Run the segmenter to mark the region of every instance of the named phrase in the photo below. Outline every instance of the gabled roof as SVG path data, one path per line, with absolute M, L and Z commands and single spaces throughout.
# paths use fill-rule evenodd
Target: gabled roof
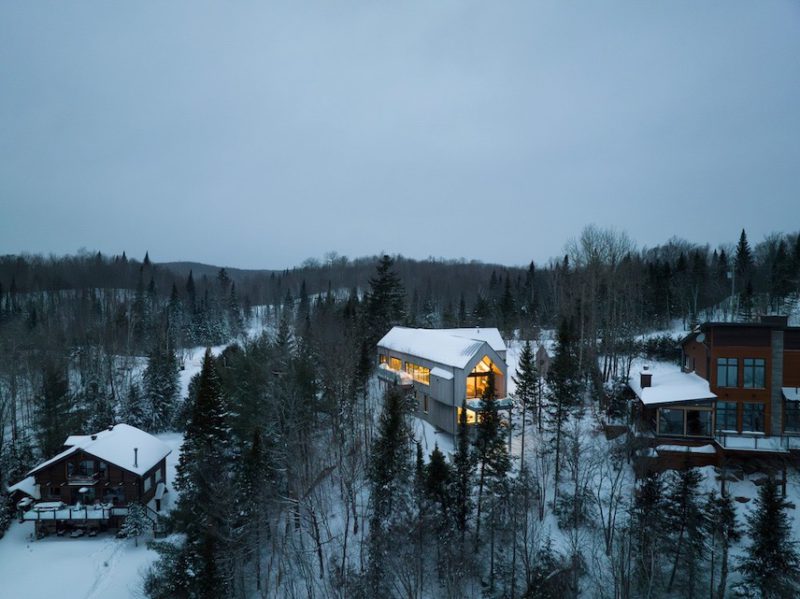
M 642 388 L 640 378 L 640 371 L 636 370 L 629 380 L 629 386 L 644 405 L 651 405 L 700 401 L 705 400 L 713 400 L 718 397 L 710 390 L 709 382 L 694 373 L 686 373 L 681 371 L 679 367 L 664 363 L 659 363 L 647 371 L 652 375 L 651 386 Z
M 75 435 L 68 437 L 65 443 L 67 449 L 50 459 L 40 464 L 27 474 L 31 475 L 49 466 L 78 451 L 83 451 L 109 463 L 141 476 L 156 465 L 171 452 L 170 448 L 157 438 L 139 429 L 126 424 L 118 424 L 92 435 Z M 138 449 L 135 466 L 134 464 L 134 449 Z
M 394 327 L 376 344 L 380 347 L 429 360 L 444 365 L 462 368 L 478 353 L 492 347 L 487 339 L 474 339 L 463 334 L 453 334 L 452 330 L 440 329 L 420 329 L 401 327 Z M 456 329 L 456 331 L 467 331 L 464 329 Z
M 19 491 L 36 500 L 40 499 L 40 492 L 38 484 L 36 484 L 34 476 L 29 476 L 21 481 L 8 487 L 8 492 L 11 493 Z
M 473 328 L 438 329 L 443 333 L 474 340 L 482 340 L 487 342 L 494 351 L 499 352 L 504 352 L 508 349 L 498 329 L 494 328 L 473 327 Z

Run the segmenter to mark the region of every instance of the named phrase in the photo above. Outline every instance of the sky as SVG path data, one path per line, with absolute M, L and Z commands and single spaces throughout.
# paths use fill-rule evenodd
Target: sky
M 511 265 L 548 261 L 589 223 L 626 231 L 642 248 L 676 237 L 713 245 L 735 242 L 744 227 L 753 243 L 770 233 L 800 230 L 800 1 L 543 2 L 427 1 L 387 2 L 217 2 L 168 0 L 163 2 L 16 2 L 0 0 L 0 253 L 72 253 L 82 248 L 161 261 L 190 260 L 247 268 L 287 268 L 331 251 L 352 257 L 388 252 L 416 258 L 466 258 Z

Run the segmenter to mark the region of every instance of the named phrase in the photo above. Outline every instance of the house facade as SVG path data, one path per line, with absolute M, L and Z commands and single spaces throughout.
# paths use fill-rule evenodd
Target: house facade
M 84 523 L 102 527 L 117 527 L 127 514 L 127 506 L 132 502 L 140 503 L 155 511 L 159 510 L 162 497 L 166 491 L 166 457 L 171 451 L 167 445 L 144 431 L 125 424 L 118 424 L 91 435 L 72 435 L 65 440 L 63 451 L 32 469 L 26 478 L 8 488 L 11 493 L 24 496 L 21 507 L 25 508 L 22 519 L 36 521 L 37 530 Z
M 659 369 L 636 372 L 629 383 L 639 401 L 639 426 L 654 434 L 659 441 L 678 445 L 712 447 L 718 457 L 776 456 L 800 449 L 800 327 L 788 326 L 786 317 L 763 317 L 759 323 L 703 323 L 680 342 L 682 357 L 681 367 L 670 371 Z
M 385 385 L 398 385 L 414 396 L 417 416 L 449 434 L 456 434 L 462 404 L 466 404 L 466 417 L 468 425 L 477 422 L 484 407 L 481 398 L 487 386 L 490 371 L 494 374 L 496 406 L 502 410 L 511 408 L 511 400 L 506 397 L 507 381 L 506 346 L 497 328 L 441 329 L 422 329 L 395 327 L 377 343 L 378 377 Z

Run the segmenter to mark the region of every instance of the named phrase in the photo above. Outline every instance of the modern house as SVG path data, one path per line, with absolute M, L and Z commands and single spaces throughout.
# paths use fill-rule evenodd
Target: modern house
M 659 443 L 675 446 L 702 447 L 704 452 L 727 458 L 776 456 L 800 449 L 800 327 L 788 326 L 787 317 L 763 317 L 759 323 L 704 323 L 681 340 L 682 366 L 671 369 L 662 366 L 637 372 L 630 380 L 630 386 L 638 398 L 638 427 L 654 434 Z
M 63 451 L 33 468 L 25 479 L 9 487 L 9 492 L 22 499 L 18 502 L 23 520 L 35 521 L 37 533 L 56 531 L 69 527 L 105 528 L 119 526 L 127 514 L 127 506 L 132 502 L 140 503 L 157 512 L 166 491 L 166 457 L 172 450 L 157 438 L 137 428 L 124 424 L 118 424 L 91 435 L 73 435 L 66 439 Z
M 506 346 L 498 330 L 494 328 L 426 329 L 394 327 L 377 343 L 378 361 L 378 377 L 385 385 L 401 385 L 416 399 L 416 415 L 445 432 L 455 435 L 462 404 L 466 403 L 467 424 L 476 424 L 485 405 L 481 398 L 487 386 L 490 371 L 494 373 L 496 405 L 501 410 L 511 409 L 512 401 L 506 397 L 507 381 Z

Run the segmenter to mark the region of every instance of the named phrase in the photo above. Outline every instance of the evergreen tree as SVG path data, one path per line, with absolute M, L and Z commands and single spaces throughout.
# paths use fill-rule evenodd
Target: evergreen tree
M 388 255 L 384 255 L 378 263 L 376 273 L 370 280 L 370 289 L 366 298 L 366 312 L 371 347 L 394 325 L 402 323 L 405 317 L 404 290 L 401 280 L 393 268 L 394 262 Z
M 788 502 L 780 496 L 776 482 L 771 476 L 759 489 L 758 496 L 755 502 L 755 508 L 747 520 L 746 529 L 750 544 L 738 568 L 744 579 L 742 589 L 749 593 L 757 592 L 759 596 L 765 599 L 774 599 L 799 596 L 800 590 L 800 558 L 787 513 Z
M 663 539 L 666 531 L 664 484 L 658 473 L 649 471 L 636 490 L 631 513 L 631 529 L 635 537 L 633 542 L 634 568 L 634 583 L 639 596 L 652 596 L 660 581 L 662 572 L 662 557 L 668 547 Z
M 405 517 L 410 510 L 412 473 L 412 435 L 407 419 L 408 408 L 402 391 L 393 386 L 386 392 L 383 411 L 380 418 L 377 437 L 373 443 L 371 450 L 369 474 L 370 489 L 369 574 L 370 584 L 376 595 L 389 596 L 391 573 L 385 568 L 386 556 L 397 549 L 397 542 L 406 527 Z
M 186 534 L 186 541 L 182 549 L 186 561 L 189 565 L 184 583 L 194 597 L 216 597 L 228 595 L 229 580 L 219 566 L 231 552 L 225 541 L 230 538 L 227 519 L 236 456 L 233 448 L 227 408 L 211 351 L 207 348 L 197 386 L 197 391 L 179 458 L 174 486 L 180 492 L 177 507 L 177 522 L 179 529 Z
M 714 557 L 718 546 L 721 554 L 720 577 L 716 592 L 716 599 L 725 599 L 727 591 L 727 579 L 729 571 L 729 553 L 732 545 L 739 542 L 741 538 L 741 532 L 738 525 L 735 508 L 730 493 L 724 492 L 718 496 L 714 490 L 709 495 L 705 508 L 707 532 L 712 542 L 711 553 Z M 712 566 L 712 578 L 715 570 Z
M 692 598 L 697 595 L 699 585 L 707 531 L 705 515 L 699 499 L 699 487 L 702 477 L 697 469 L 687 467 L 682 470 L 673 472 L 669 480 L 666 507 L 667 529 L 673 533 L 674 553 L 672 568 L 667 590 L 670 593 L 675 585 L 680 589 L 684 597 Z
M 538 413 L 537 398 L 538 380 L 535 359 L 530 342 L 526 341 L 521 351 L 515 377 L 512 377 L 516 385 L 516 394 L 522 406 L 522 426 L 520 460 L 520 470 L 524 469 L 525 451 L 525 437 L 526 423 L 528 412 Z
M 456 451 L 453 458 L 454 470 L 453 492 L 456 521 L 457 527 L 462 535 L 462 543 L 468 526 L 468 522 L 473 509 L 472 492 L 475 469 L 475 459 L 470 447 L 470 435 L 467 420 L 467 407 L 464 399 L 459 413 Z
M 177 360 L 170 340 L 166 336 L 160 342 L 154 345 L 148 355 L 148 361 L 143 377 L 146 412 L 149 422 L 147 428 L 152 432 L 164 431 L 170 426 L 176 410 L 179 392 L 179 374 Z
M 128 511 L 123 525 L 120 531 L 128 538 L 133 537 L 136 545 L 138 548 L 138 537 L 145 533 L 148 527 L 151 523 L 147 515 L 145 507 L 141 504 L 137 502 L 132 502 L 128 504 Z
M 40 450 L 44 456 L 52 456 L 59 452 L 63 445 L 64 439 L 74 432 L 75 417 L 74 400 L 70 393 L 67 380 L 66 367 L 56 362 L 47 361 L 43 373 L 42 389 L 37 403 L 36 418 L 36 428 Z
M 561 467 L 564 426 L 570 414 L 570 408 L 574 407 L 579 404 L 579 399 L 580 384 L 574 336 L 571 322 L 563 317 L 558 329 L 555 355 L 549 368 L 547 374 L 550 402 L 547 412 L 554 435 L 553 440 L 555 455 L 555 466 L 554 470 L 555 484 L 555 490 L 557 494 Z
M 142 429 L 146 429 L 152 423 L 148 416 L 149 411 L 145 406 L 144 399 L 137 383 L 131 383 L 127 393 L 122 403 L 120 414 L 120 422 Z
M 481 516 L 484 491 L 487 486 L 491 493 L 496 496 L 505 492 L 506 477 L 510 467 L 507 444 L 500 423 L 500 417 L 496 407 L 495 388 L 495 375 L 491 368 L 488 374 L 487 385 L 481 397 L 482 409 L 476 428 L 476 436 L 474 444 L 475 457 L 478 473 L 478 491 L 475 542 L 477 548 L 480 541 Z

